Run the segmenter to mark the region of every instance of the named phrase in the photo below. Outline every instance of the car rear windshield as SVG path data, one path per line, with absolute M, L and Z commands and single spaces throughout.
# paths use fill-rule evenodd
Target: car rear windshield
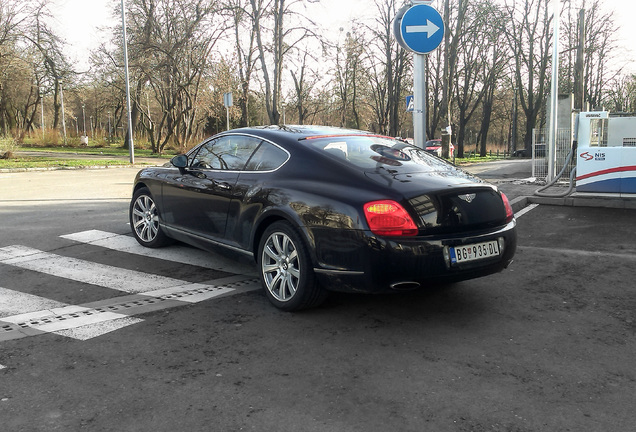
M 392 168 L 402 167 L 398 171 L 432 171 L 447 170 L 449 166 L 446 162 L 429 154 L 423 150 L 398 140 L 384 137 L 365 135 L 353 135 L 351 136 L 341 136 L 319 137 L 305 140 L 307 143 L 314 147 L 332 155 L 337 158 L 345 160 L 355 166 L 367 170 L 374 170 L 379 167 Z

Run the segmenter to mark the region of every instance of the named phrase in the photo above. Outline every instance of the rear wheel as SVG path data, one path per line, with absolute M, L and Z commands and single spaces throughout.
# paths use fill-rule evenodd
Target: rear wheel
M 156 248 L 166 245 L 172 241 L 164 233 L 161 227 L 158 211 L 154 200 L 149 190 L 145 187 L 137 190 L 133 195 L 129 210 L 130 225 L 134 236 L 139 243 L 146 247 Z
M 293 311 L 317 306 L 325 300 L 327 293 L 318 283 L 315 276 L 307 248 L 301 237 L 289 223 L 281 221 L 273 224 L 265 230 L 258 249 L 258 262 L 262 284 L 268 298 L 277 308 L 288 311 Z

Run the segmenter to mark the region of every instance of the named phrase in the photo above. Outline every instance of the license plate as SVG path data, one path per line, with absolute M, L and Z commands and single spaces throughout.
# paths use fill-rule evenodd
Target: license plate
M 474 244 L 452 247 L 450 249 L 451 264 L 461 263 L 484 259 L 501 255 L 497 240 L 490 241 L 476 244 Z

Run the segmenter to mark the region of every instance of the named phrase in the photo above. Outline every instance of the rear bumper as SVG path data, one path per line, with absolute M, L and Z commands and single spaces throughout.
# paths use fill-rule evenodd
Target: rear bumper
M 455 282 L 484 276 L 502 271 L 509 265 L 513 258 L 517 244 L 516 223 L 514 220 L 508 224 L 495 230 L 468 234 L 424 237 L 396 238 L 383 238 L 375 236 L 369 232 L 349 231 L 341 236 L 330 230 L 314 232 L 318 265 L 314 269 L 319 280 L 326 289 L 336 291 L 378 293 L 439 283 Z M 484 243 L 493 240 L 499 240 L 504 246 L 499 256 L 460 264 L 451 264 L 448 254 L 448 248 L 463 245 Z

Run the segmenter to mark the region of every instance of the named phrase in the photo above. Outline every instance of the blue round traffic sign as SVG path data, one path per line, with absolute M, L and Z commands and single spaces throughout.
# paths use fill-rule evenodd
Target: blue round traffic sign
M 436 49 L 441 43 L 443 39 L 445 28 L 443 20 L 439 12 L 431 6 L 423 4 L 417 4 L 407 9 L 400 18 L 400 13 L 396 18 L 396 25 L 399 20 L 399 35 L 397 25 L 395 27 L 396 37 L 399 43 L 405 48 L 419 54 L 426 54 Z

